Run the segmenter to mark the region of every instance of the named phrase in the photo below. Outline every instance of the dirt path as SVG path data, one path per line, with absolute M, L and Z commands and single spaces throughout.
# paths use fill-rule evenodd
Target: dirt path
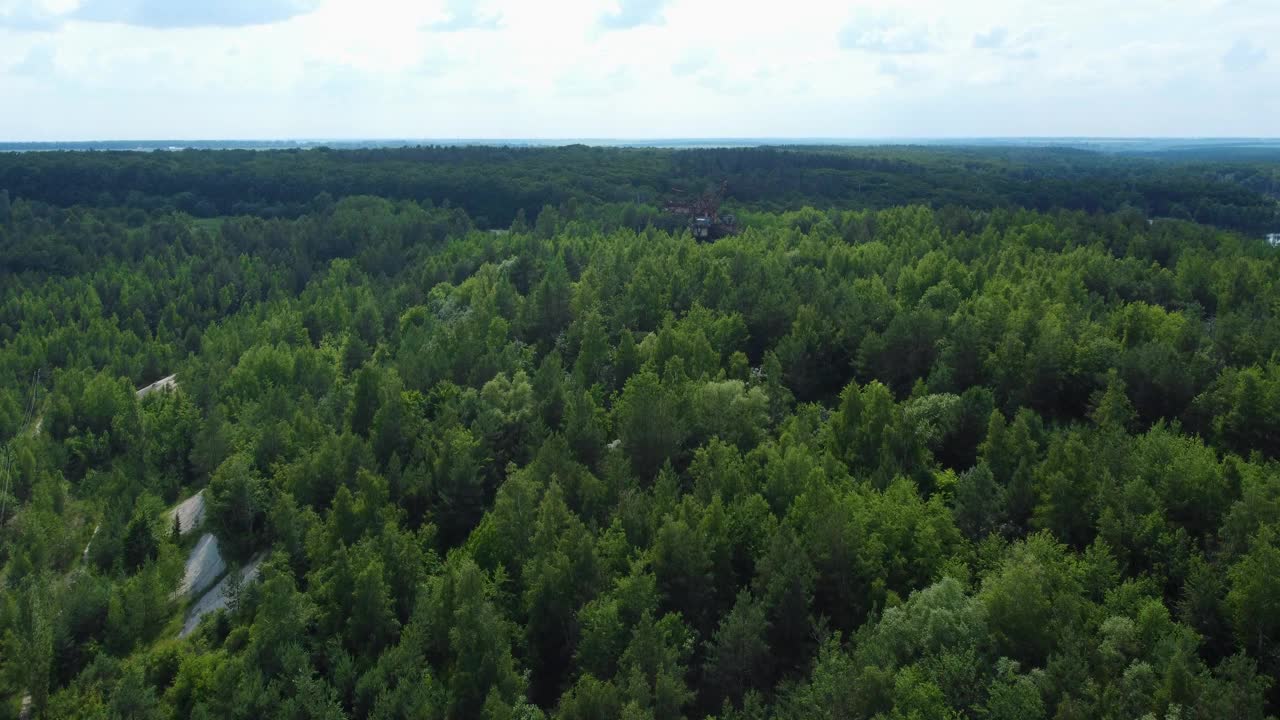
M 99 531 L 101 526 L 97 523 L 82 553 L 82 563 L 88 563 L 89 555 L 92 543 Z

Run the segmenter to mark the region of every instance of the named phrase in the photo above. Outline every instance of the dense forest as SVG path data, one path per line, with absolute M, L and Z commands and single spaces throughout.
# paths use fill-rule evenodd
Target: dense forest
M 675 150 L 568 147 L 133 153 L 17 153 L 0 156 L 0 718 L 86 718 L 783 718 L 1259 718 L 1280 714 L 1280 257 L 1262 233 L 1280 231 L 1280 162 L 1117 158 L 1070 150 L 871 148 Z M 699 243 L 662 201 L 724 181 L 742 233 Z M 216 607 L 191 588 L 191 560 L 220 547 Z M 200 528 L 169 509 L 195 499 L 205 510 Z
M 1280 154 L 1273 149 L 1238 161 L 1228 152 L 1220 162 L 1165 160 L 1109 155 L 1066 148 L 874 148 L 805 146 L 676 150 L 575 146 L 559 148 L 461 147 L 273 151 L 86 152 L 0 153 L 0 185 L 13 195 L 59 206 L 89 205 L 136 226 L 154 212 L 179 211 L 202 219 L 239 214 L 294 219 L 324 208 L 317 198 L 371 195 L 393 200 L 445 201 L 464 210 L 479 229 L 506 228 L 522 212 L 531 222 L 545 205 L 586 208 L 608 203 L 634 205 L 628 224 L 639 232 L 649 225 L 670 230 L 651 212 L 675 191 L 700 192 L 707 184 L 727 182 L 733 199 L 759 210 L 798 210 L 804 207 L 878 209 L 917 204 L 938 208 L 953 204 L 971 209 L 1022 208 L 1046 211 L 1065 209 L 1093 212 L 1135 209 L 1151 217 L 1184 219 L 1255 234 L 1275 231 L 1280 224 Z

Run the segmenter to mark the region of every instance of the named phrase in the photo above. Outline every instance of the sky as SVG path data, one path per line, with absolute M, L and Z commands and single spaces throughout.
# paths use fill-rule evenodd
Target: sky
M 0 0 L 0 142 L 130 139 L 583 138 L 674 138 L 1177 137 L 1280 137 L 1280 0 L 871 0 L 766 2 L 755 0 L 414 0 Z

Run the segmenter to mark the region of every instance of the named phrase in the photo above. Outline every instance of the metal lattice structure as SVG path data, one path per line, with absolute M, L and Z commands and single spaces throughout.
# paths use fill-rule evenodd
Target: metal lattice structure
M 740 231 L 735 217 L 731 214 L 721 214 L 720 208 L 728 189 L 727 181 L 722 181 L 718 187 L 704 192 L 698 196 L 691 198 L 678 188 L 673 188 L 675 196 L 664 205 L 664 210 L 671 214 L 688 218 L 689 228 L 694 237 L 700 240 L 714 240 Z

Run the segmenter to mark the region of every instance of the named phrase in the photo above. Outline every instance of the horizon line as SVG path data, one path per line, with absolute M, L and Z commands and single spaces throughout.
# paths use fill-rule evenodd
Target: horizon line
M 1280 136 L 1252 135 L 962 135 L 868 135 L 864 136 L 780 135 L 599 136 L 565 136 L 419 136 L 296 136 L 274 137 L 267 136 L 247 137 L 139 137 L 59 139 L 0 139 L 0 145 L 113 143 L 132 142 L 285 142 L 304 143 L 349 142 L 581 142 L 740 141 L 768 140 L 797 142 L 828 141 L 840 142 L 1002 140 L 1139 141 L 1280 141 Z

